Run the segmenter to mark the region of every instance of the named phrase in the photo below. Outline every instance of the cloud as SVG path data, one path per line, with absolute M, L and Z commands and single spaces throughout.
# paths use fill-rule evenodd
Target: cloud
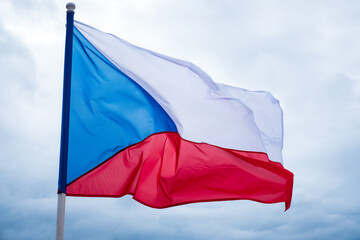
M 1 76 L 0 89 L 0 180 L 3 184 L 2 195 L 0 202 L 0 210 L 2 217 L 0 221 L 0 239 L 31 239 L 30 235 L 42 240 L 53 236 L 55 209 L 55 195 L 50 193 L 56 193 L 56 180 L 51 182 L 51 176 L 56 175 L 57 153 L 53 149 L 57 142 L 49 139 L 53 138 L 53 124 L 47 125 L 49 110 L 53 107 L 47 105 L 50 101 L 44 104 L 44 100 L 41 96 L 41 91 L 36 78 L 37 74 L 37 68 L 35 59 L 31 52 L 22 39 L 8 31 L 0 23 L 0 72 Z M 43 229 L 50 229 L 49 233 Z

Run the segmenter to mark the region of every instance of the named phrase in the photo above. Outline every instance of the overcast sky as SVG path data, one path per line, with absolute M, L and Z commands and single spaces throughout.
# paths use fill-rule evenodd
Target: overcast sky
M 360 2 L 356 0 L 291 1 L 191 0 L 78 0 L 75 19 L 120 37 L 134 44 L 177 58 L 190 61 L 201 67 L 216 81 L 252 90 L 269 90 L 280 102 L 284 112 L 285 137 L 283 154 L 285 167 L 294 173 L 295 177 L 292 207 L 284 213 L 284 204 L 265 204 L 249 201 L 233 201 L 191 204 L 161 210 L 145 207 L 128 196 L 121 198 L 67 198 L 65 234 L 66 239 L 277 239 L 291 240 L 322 239 L 360 239 Z M 65 37 L 66 0 L 0 0 L 0 184 L 0 239 L 55 239 L 55 234 L 63 68 Z

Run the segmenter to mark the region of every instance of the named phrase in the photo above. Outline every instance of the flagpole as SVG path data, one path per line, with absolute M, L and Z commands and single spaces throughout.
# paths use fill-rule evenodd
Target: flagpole
M 66 184 L 68 152 L 69 126 L 70 95 L 71 77 L 72 57 L 73 35 L 73 27 L 75 4 L 71 2 L 66 4 L 67 13 L 66 28 L 65 57 L 64 66 L 63 100 L 62 111 L 61 137 L 60 154 L 59 179 L 58 196 L 57 213 L 56 236 L 56 240 L 64 240 L 65 209 L 66 197 Z
M 57 211 L 57 216 L 56 235 L 56 240 L 63 240 L 64 238 L 64 232 L 65 214 L 65 208 L 66 196 L 64 193 L 60 193 L 58 194 Z

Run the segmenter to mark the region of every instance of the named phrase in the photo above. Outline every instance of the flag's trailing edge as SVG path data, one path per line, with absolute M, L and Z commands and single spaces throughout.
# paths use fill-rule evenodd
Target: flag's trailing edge
M 68 196 L 94 196 L 117 197 L 130 194 L 138 201 L 151 207 L 160 208 L 195 202 L 244 199 L 266 203 L 285 202 L 287 210 L 290 207 L 294 175 L 283 167 L 281 154 L 283 137 L 282 112 L 278 102 L 269 92 L 253 92 L 213 82 L 208 75 L 192 63 L 168 57 L 133 45 L 110 34 L 105 33 L 79 22 L 74 22 L 70 104 L 68 157 L 65 189 Z

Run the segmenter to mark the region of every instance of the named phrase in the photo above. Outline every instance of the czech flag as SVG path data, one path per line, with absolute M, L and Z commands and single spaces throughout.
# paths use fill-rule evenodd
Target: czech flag
M 206 73 L 192 63 L 170 57 L 135 46 L 113 35 L 105 33 L 79 22 L 75 21 L 73 30 L 70 96 L 67 151 L 62 157 L 67 168 L 60 170 L 59 191 L 69 196 L 118 197 L 130 194 L 138 201 L 150 207 L 161 208 L 196 202 L 245 199 L 266 203 L 286 202 L 286 209 L 290 208 L 294 175 L 283 167 L 281 150 L 283 143 L 282 111 L 277 100 L 268 92 L 258 91 L 254 92 L 214 82 Z

